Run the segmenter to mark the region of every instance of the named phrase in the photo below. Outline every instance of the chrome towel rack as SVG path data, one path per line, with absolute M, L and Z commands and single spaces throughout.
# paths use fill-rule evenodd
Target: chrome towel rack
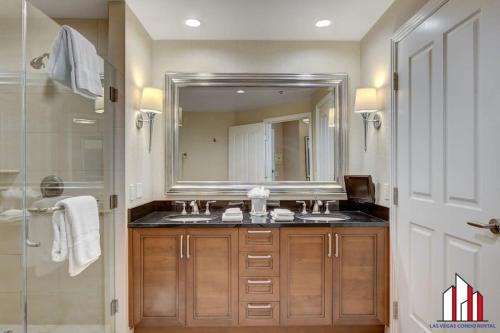
M 35 214 L 51 214 L 57 211 L 63 211 L 64 209 L 64 207 L 62 205 L 61 207 L 57 207 L 41 208 L 30 208 L 29 207 L 28 212 Z

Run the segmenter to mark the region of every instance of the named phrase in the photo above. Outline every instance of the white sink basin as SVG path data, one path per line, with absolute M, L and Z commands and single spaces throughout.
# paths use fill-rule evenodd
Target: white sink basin
M 324 216 L 318 215 L 320 216 L 298 216 L 298 218 L 304 220 L 308 221 L 325 222 L 344 221 L 348 220 L 351 218 L 349 216 L 343 215 Z
M 164 218 L 168 221 L 173 222 L 204 222 L 213 220 L 217 217 L 213 216 L 174 216 L 172 217 L 168 217 Z

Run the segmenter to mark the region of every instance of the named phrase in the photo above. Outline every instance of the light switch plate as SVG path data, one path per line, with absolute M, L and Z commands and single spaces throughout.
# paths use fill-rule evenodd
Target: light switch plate
M 390 199 L 390 193 L 389 184 L 385 183 L 383 185 L 384 200 L 389 201 Z
M 129 187 L 129 199 L 131 202 L 135 200 L 136 200 L 136 188 L 134 184 L 130 184 Z
M 143 197 L 143 184 L 141 183 L 136 183 L 136 195 L 137 199 L 139 199 Z

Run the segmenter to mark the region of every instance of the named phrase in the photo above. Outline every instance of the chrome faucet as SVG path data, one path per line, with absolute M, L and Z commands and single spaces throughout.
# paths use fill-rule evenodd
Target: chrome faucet
M 211 203 L 215 203 L 217 201 L 207 201 L 206 204 L 205 215 L 211 215 L 211 213 L 209 207 Z
M 182 210 L 181 215 L 187 215 L 186 206 L 186 202 L 182 201 L 176 201 L 176 204 L 178 204 L 182 205 Z
M 200 214 L 198 205 L 196 200 L 194 200 L 190 202 L 190 206 L 192 207 L 192 211 L 191 214 L 194 215 L 198 215 Z
M 302 215 L 306 215 L 307 213 L 307 205 L 305 201 L 296 201 L 296 203 L 302 204 L 302 210 L 300 214 Z
M 329 209 L 329 204 L 334 203 L 336 203 L 336 201 L 326 201 L 325 205 L 325 209 L 324 214 L 327 215 L 331 213 Z
M 317 200 L 314 202 L 313 211 L 312 209 L 312 214 L 321 214 L 320 209 L 320 208 L 323 204 L 321 200 Z

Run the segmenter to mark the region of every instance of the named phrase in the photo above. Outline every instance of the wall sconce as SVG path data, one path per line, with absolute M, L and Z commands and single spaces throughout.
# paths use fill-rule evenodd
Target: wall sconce
M 149 122 L 149 152 L 151 152 L 153 132 L 153 125 L 154 117 L 158 114 L 162 114 L 163 102 L 163 94 L 161 89 L 154 88 L 150 87 L 145 87 L 142 92 L 142 96 L 141 100 L 140 109 L 141 112 L 137 115 L 136 121 L 136 125 L 137 129 L 141 129 L 144 123 Z M 144 119 L 144 115 L 146 115 L 146 119 Z
M 370 122 L 374 124 L 374 128 L 378 130 L 381 126 L 381 119 L 377 113 L 377 102 L 376 95 L 377 93 L 375 88 L 356 88 L 355 106 L 354 111 L 362 116 L 363 121 L 364 125 L 364 151 L 367 152 L 367 137 L 368 123 Z

